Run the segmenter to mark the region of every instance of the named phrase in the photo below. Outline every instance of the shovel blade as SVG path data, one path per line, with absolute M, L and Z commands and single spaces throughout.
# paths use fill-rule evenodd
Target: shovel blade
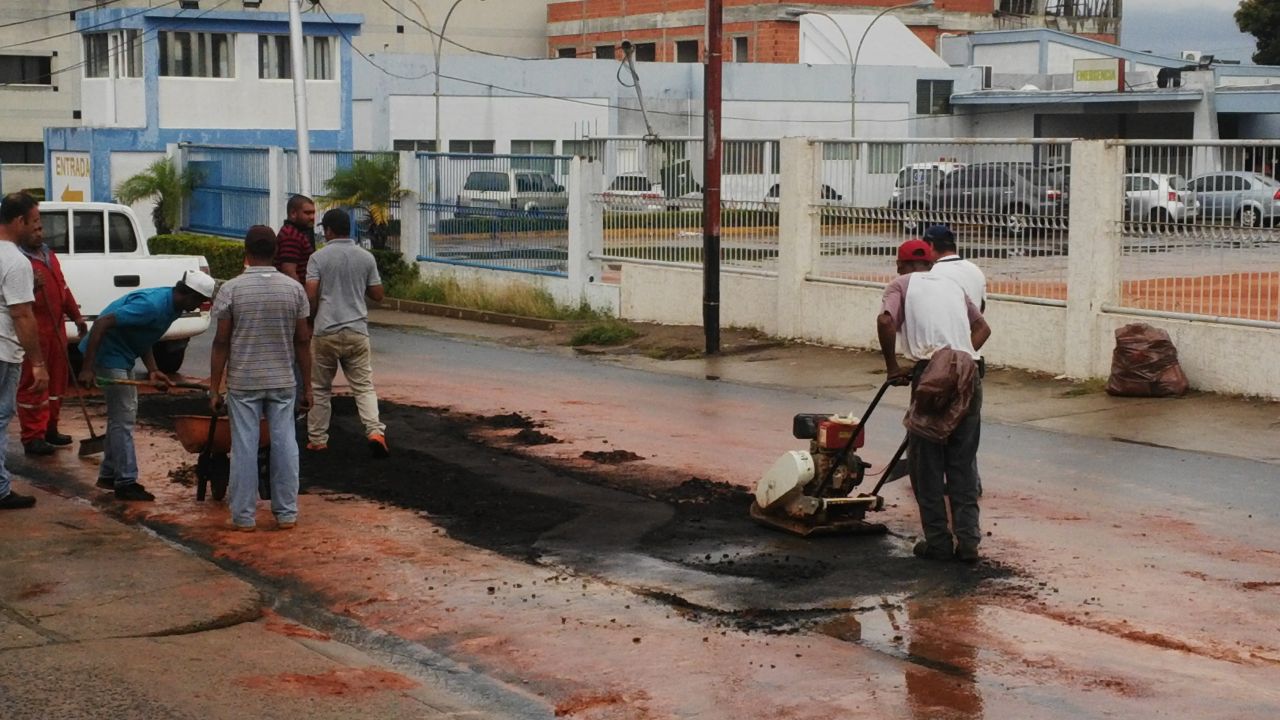
M 80 441 L 78 454 L 80 458 L 103 453 L 105 450 L 106 436 L 94 436 Z

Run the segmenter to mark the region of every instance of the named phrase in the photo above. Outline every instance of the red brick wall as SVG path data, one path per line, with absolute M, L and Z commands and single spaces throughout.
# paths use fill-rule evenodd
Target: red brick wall
M 598 45 L 612 44 L 619 47 L 624 38 L 634 43 L 656 42 L 657 62 L 671 62 L 675 61 L 675 41 L 694 39 L 700 42 L 700 51 L 705 51 L 701 44 L 705 38 L 705 29 L 702 25 L 674 28 L 602 32 L 548 37 L 550 57 L 556 56 L 558 48 L 574 47 L 579 57 L 594 57 L 594 48 Z M 734 38 L 746 36 L 750 62 L 795 63 L 798 58 L 798 24 L 794 22 L 760 22 L 727 23 L 724 28 L 724 43 L 722 51 L 726 62 L 733 60 Z M 620 48 L 616 57 L 621 58 Z M 649 0 L 656 3 L 663 0 Z

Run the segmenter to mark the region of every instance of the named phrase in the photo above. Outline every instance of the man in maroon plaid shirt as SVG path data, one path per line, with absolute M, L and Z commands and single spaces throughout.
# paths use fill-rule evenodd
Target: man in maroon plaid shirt
M 314 202 L 304 195 L 295 194 L 289 198 L 286 208 L 288 218 L 277 234 L 277 251 L 274 264 L 279 271 L 292 278 L 300 284 L 305 284 L 307 265 L 311 255 L 315 252 L 314 229 L 316 210 Z

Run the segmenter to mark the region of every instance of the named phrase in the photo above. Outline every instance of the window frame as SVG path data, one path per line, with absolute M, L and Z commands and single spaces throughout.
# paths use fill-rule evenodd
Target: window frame
M 699 40 L 695 38 L 678 39 L 673 42 L 673 61 L 677 63 L 691 64 L 700 62 L 701 56 L 701 44 Z M 691 59 L 687 59 L 687 54 L 690 44 L 692 44 L 693 53 Z M 682 59 L 682 54 L 686 55 L 686 59 Z
M 259 80 L 292 80 L 292 60 L 290 36 L 279 34 L 259 34 L 257 44 L 258 56 L 257 61 Z M 304 55 L 307 68 L 307 81 L 334 81 L 334 46 L 331 37 L 322 35 L 309 35 L 304 37 Z
M 175 31 L 160 31 L 157 35 L 159 50 L 158 76 L 163 77 L 228 80 L 236 78 L 235 47 L 237 34 L 173 30 Z
M 749 37 L 745 35 L 739 35 L 732 38 L 733 58 L 733 63 L 747 63 L 751 62 L 750 55 L 750 46 Z M 741 52 L 738 45 L 741 44 Z
M 942 116 L 954 114 L 954 109 L 951 104 L 950 98 L 954 91 L 954 80 L 928 79 L 921 78 L 916 80 L 916 99 L 915 108 L 917 116 Z
M 0 72 L 0 83 L 10 86 L 41 87 L 53 87 L 53 71 L 52 62 L 53 56 L 47 55 L 0 54 L 0 63 L 15 63 L 17 71 L 12 79 L 4 80 L 4 74 Z

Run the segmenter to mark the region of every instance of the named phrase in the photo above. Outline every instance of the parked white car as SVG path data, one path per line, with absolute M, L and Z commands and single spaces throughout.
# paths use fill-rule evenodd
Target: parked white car
M 66 279 L 86 320 L 92 323 L 105 307 L 123 295 L 140 288 L 171 287 L 189 270 L 209 271 L 208 261 L 201 256 L 151 255 L 132 209 L 119 204 L 97 203 L 42 202 L 39 206 L 46 244 L 57 253 Z M 210 306 L 206 304 L 198 310 L 187 313 L 174 322 L 153 351 L 158 367 L 165 373 L 177 372 L 181 367 L 189 339 L 205 332 L 210 324 Z M 75 324 L 67 323 L 68 338 L 76 337 Z
M 602 194 L 605 210 L 617 212 L 660 212 L 666 209 L 665 195 L 661 184 L 651 180 L 643 173 L 625 173 L 617 176 Z
M 1166 222 L 1191 222 L 1200 215 L 1200 206 L 1194 193 L 1189 190 L 1186 180 L 1180 175 L 1145 173 L 1125 174 L 1125 218 L 1135 221 Z
M 533 170 L 478 170 L 470 172 L 457 199 L 456 216 L 509 214 L 513 211 L 536 214 L 545 211 L 564 213 L 568 205 L 568 195 L 565 188 L 558 183 L 550 173 Z

